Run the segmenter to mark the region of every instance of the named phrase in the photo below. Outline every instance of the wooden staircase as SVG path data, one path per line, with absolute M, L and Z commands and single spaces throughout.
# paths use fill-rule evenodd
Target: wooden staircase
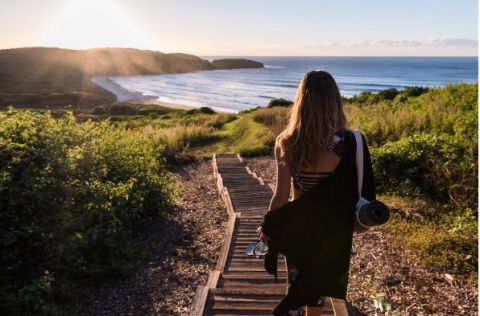
M 263 265 L 263 257 L 248 256 L 244 251 L 248 244 L 257 240 L 256 230 L 262 221 L 263 215 L 268 209 L 273 193 L 273 187 L 264 184 L 263 180 L 250 170 L 244 163 L 241 157 L 235 154 L 218 154 L 213 157 L 213 170 L 219 191 L 230 215 L 226 230 L 225 238 L 215 270 L 211 272 L 206 285 L 198 287 L 194 300 L 191 315 L 199 316 L 206 315 L 271 315 L 271 311 L 285 294 L 287 283 L 287 274 L 284 256 L 279 256 L 277 280 L 266 272 Z M 329 298 L 324 306 L 322 315 L 329 315 L 344 316 L 348 315 L 344 301 L 336 299 Z

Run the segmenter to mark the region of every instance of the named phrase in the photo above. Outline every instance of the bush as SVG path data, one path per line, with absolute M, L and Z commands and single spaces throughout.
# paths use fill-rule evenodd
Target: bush
M 175 189 L 172 184 L 172 178 L 163 165 L 161 154 L 163 149 L 159 137 L 140 132 L 127 131 L 113 126 L 107 121 L 97 123 L 89 121 L 81 124 L 76 123 L 73 115 L 69 114 L 57 120 L 48 114 L 11 111 L 0 113 L 0 235 L 2 246 L 0 260 L 3 271 L 0 278 L 1 311 L 8 314 L 52 314 L 56 307 L 56 302 L 70 302 L 78 287 L 94 283 L 108 277 L 121 275 L 130 270 L 145 252 L 145 248 L 132 237 L 137 226 L 144 220 L 159 215 L 173 203 Z
M 176 111 L 176 110 L 172 108 L 168 108 L 155 105 L 142 105 L 137 109 L 137 113 L 140 115 L 148 115 L 153 114 L 160 115 L 165 114 L 169 112 L 173 112 Z
M 200 107 L 198 110 L 198 112 L 211 115 L 217 113 L 214 110 L 209 107 Z
M 104 107 L 100 106 L 96 106 L 96 108 L 95 106 L 92 112 L 93 115 L 106 115 L 107 113 L 107 112 Z
M 273 99 L 268 103 L 267 107 L 269 108 L 274 107 L 287 107 L 293 104 L 293 102 L 282 98 L 275 98 L 277 99 Z
M 138 112 L 135 106 L 127 104 L 115 104 L 111 106 L 110 110 L 110 114 L 115 115 L 133 115 L 138 114 Z
M 416 86 L 407 86 L 403 92 L 401 93 L 404 95 L 408 97 L 416 97 L 421 95 L 429 91 L 429 89 L 428 87 Z
M 449 201 L 460 207 L 476 207 L 477 201 L 477 169 L 476 156 L 468 154 L 468 149 L 462 141 L 455 137 L 446 135 L 438 136 L 427 134 L 416 134 L 394 142 L 389 142 L 378 148 L 371 148 L 377 186 L 381 192 L 408 195 L 429 194 L 432 198 L 442 201 Z
M 355 95 L 350 98 L 344 98 L 344 102 L 354 102 L 360 104 L 370 104 L 377 103 L 383 101 L 391 101 L 395 99 L 395 98 L 399 98 L 403 101 L 410 97 L 415 97 L 425 93 L 429 91 L 428 87 L 414 86 L 410 87 L 406 86 L 404 91 L 399 91 L 395 88 L 390 88 L 374 93 L 370 91 L 364 91 L 359 94 L 361 95 Z
M 187 115 L 192 115 L 196 114 L 201 113 L 209 115 L 216 114 L 216 112 L 209 107 L 202 107 L 198 108 L 192 109 L 185 111 L 186 116 Z
M 354 96 L 349 98 L 345 98 L 345 101 L 350 102 L 354 102 L 360 104 L 366 103 L 373 98 L 371 97 L 374 96 L 370 91 L 363 91 L 359 94 L 361 95 L 354 95 Z
M 151 112 L 151 113 L 148 114 L 148 117 L 151 119 L 156 119 L 158 118 L 158 114 L 156 113 Z
M 377 97 L 377 101 L 384 100 L 392 100 L 400 93 L 397 89 L 393 88 L 389 88 L 391 89 L 386 89 L 379 92 L 378 91 Z

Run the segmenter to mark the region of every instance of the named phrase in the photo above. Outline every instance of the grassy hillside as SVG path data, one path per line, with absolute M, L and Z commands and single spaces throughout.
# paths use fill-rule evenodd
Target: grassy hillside
M 217 114 L 207 108 L 185 111 L 146 105 L 122 104 L 123 110 L 106 107 L 74 116 L 66 111 L 51 112 L 10 110 L 0 113 L 0 231 L 3 245 L 0 260 L 5 270 L 1 278 L 1 311 L 20 314 L 54 313 L 68 306 L 79 289 L 128 272 L 145 253 L 145 247 L 135 237 L 142 224 L 157 216 L 174 203 L 177 188 L 171 185 L 169 166 L 223 152 L 238 152 L 246 156 L 272 154 L 275 138 L 285 125 L 289 109 L 289 102 L 280 102 L 281 106 L 255 109 L 237 114 Z M 414 252 L 421 263 L 441 268 L 450 273 L 469 275 L 475 280 L 478 260 L 477 209 L 478 173 L 477 104 L 478 93 L 476 85 L 458 84 L 439 89 L 407 91 L 393 94 L 364 95 L 346 100 L 346 109 L 351 127 L 359 128 L 366 135 L 371 151 L 379 197 L 391 207 L 393 214 L 391 222 L 383 228 Z
M 170 73 L 182 73 L 206 70 L 240 68 L 263 67 L 261 63 L 248 60 L 220 60 L 211 62 L 192 55 L 176 53 L 166 54 L 156 51 L 151 51 L 128 48 L 104 48 L 84 50 L 70 50 L 66 49 L 34 47 L 0 50 L 0 106 L 14 105 L 19 106 L 42 107 L 47 106 L 51 108 L 60 107 L 70 104 L 77 107 L 103 104 L 115 101 L 114 96 L 91 83 L 91 76 L 122 76 Z
M 372 155 L 378 194 L 393 208 L 392 222 L 385 228 L 401 242 L 414 250 L 419 260 L 426 264 L 445 268 L 451 273 L 460 273 L 470 275 L 475 279 L 477 268 L 478 166 L 478 93 L 476 84 L 456 84 L 437 89 L 409 88 L 402 92 L 387 90 L 377 94 L 367 94 L 344 100 L 350 127 L 359 129 L 366 135 Z M 272 154 L 275 137 L 284 127 L 288 118 L 289 102 L 280 102 L 281 106 L 255 109 L 238 114 L 235 119 L 222 125 L 220 129 L 213 131 L 215 137 L 209 144 L 191 147 L 188 153 L 197 157 L 209 157 L 215 152 L 238 152 L 245 156 Z
M 381 199 L 391 206 L 393 213 L 392 222 L 385 228 L 416 253 L 419 260 L 426 264 L 445 268 L 452 273 L 463 273 L 476 277 L 477 265 L 478 171 L 478 92 L 476 84 L 457 84 L 438 89 L 410 88 L 402 92 L 387 90 L 377 94 L 366 94 L 346 100 L 346 111 L 351 128 L 358 128 L 366 135 L 372 155 L 378 191 Z M 278 107 L 259 109 L 243 114 L 267 127 L 266 137 L 257 143 L 258 153 L 271 152 L 274 137 L 283 129 L 288 118 L 289 107 Z

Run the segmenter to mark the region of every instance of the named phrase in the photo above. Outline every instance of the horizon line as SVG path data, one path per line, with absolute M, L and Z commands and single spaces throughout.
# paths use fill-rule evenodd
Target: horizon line
M 201 57 L 233 57 L 365 57 L 369 58 L 374 57 L 396 57 L 394 58 L 403 57 L 426 57 L 430 58 L 453 57 L 461 57 L 470 58 L 474 57 L 478 58 L 479 57 L 478 53 L 477 55 L 342 55 L 344 54 L 336 55 L 304 55 L 300 54 L 296 55 L 272 55 L 262 54 L 258 55 L 246 54 L 242 54 L 238 55 L 234 54 L 221 54 L 217 55 L 213 54 L 198 54 L 189 52 L 185 52 L 175 51 L 169 52 L 153 49 L 130 47 L 108 46 L 100 47 L 102 46 L 79 49 L 77 48 L 70 48 L 54 46 L 18 46 L 20 47 L 0 48 L 0 50 L 22 49 L 29 48 L 44 48 L 63 49 L 77 51 L 82 51 L 98 49 L 133 49 L 146 51 L 157 52 L 165 54 L 187 54 L 196 56 Z
M 466 57 L 470 58 L 473 57 L 478 58 L 478 55 L 196 55 L 202 57 L 370 57 L 426 57 L 430 58 L 435 57 Z

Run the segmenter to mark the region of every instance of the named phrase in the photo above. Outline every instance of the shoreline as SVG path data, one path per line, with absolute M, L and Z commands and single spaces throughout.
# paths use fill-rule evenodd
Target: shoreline
M 145 104 L 154 104 L 160 106 L 176 109 L 184 110 L 188 110 L 197 109 L 201 107 L 172 102 L 168 102 L 159 100 L 158 97 L 150 95 L 145 95 L 139 92 L 135 92 L 127 89 L 119 85 L 113 81 L 110 77 L 104 76 L 94 76 L 91 80 L 94 84 L 110 92 L 115 95 L 116 99 L 116 103 L 125 102 L 131 102 Z M 217 113 L 238 113 L 235 111 L 230 112 L 223 109 L 219 109 L 218 107 L 210 107 Z

